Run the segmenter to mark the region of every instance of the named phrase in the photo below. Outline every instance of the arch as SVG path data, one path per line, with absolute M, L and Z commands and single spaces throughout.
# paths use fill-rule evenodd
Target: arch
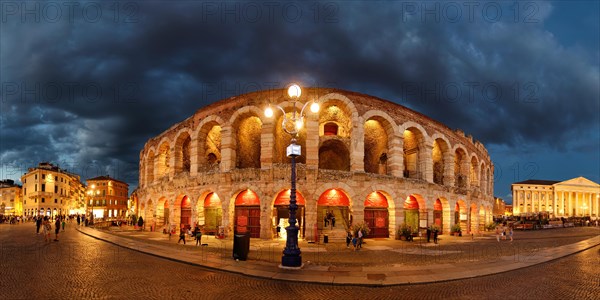
M 351 218 L 350 211 L 351 201 L 346 191 L 340 188 L 330 188 L 319 195 L 317 202 L 317 220 L 323 220 L 323 222 L 318 222 L 318 229 L 324 229 L 327 224 L 331 220 L 331 226 L 332 228 L 336 225 L 333 223 L 344 224 L 344 228 L 348 228 L 351 223 Z
M 448 233 L 450 231 L 451 217 L 451 212 L 449 202 L 445 197 L 438 197 L 434 203 L 434 216 L 433 220 L 434 224 L 440 228 L 440 233 L 444 233 L 444 232 Z
M 464 200 L 460 199 L 456 202 L 454 209 L 455 216 L 455 220 L 454 224 L 459 224 L 461 228 L 461 231 L 465 231 L 466 232 L 468 228 L 467 223 L 468 219 L 466 202 Z
M 170 170 L 170 162 L 171 150 L 169 142 L 165 141 L 160 144 L 160 145 L 158 149 L 157 160 L 157 167 L 156 172 L 159 179 L 164 176 L 168 175 Z
M 479 184 L 481 192 L 485 195 L 487 194 L 487 181 L 486 166 L 484 162 L 482 161 L 479 166 L 479 178 L 480 184 Z
M 220 164 L 222 156 L 221 149 L 222 141 L 221 132 L 223 124 L 222 120 L 214 115 L 202 120 L 202 121 L 199 125 L 197 131 L 197 142 L 196 146 L 197 152 L 197 161 L 200 169 L 208 169 Z
M 183 172 L 190 172 L 191 168 L 191 138 L 192 132 L 188 129 L 183 129 L 179 131 L 175 140 L 174 149 L 175 161 L 174 166 L 176 174 Z
M 394 120 L 391 116 L 385 112 L 380 110 L 369 110 L 362 115 L 362 119 L 364 120 L 377 119 L 381 121 L 379 122 L 385 123 L 386 129 L 387 134 L 390 136 L 399 135 L 398 126 Z
M 467 185 L 468 175 L 469 169 L 466 150 L 462 147 L 455 147 L 454 154 L 454 166 L 455 186 L 462 189 L 466 189 Z
M 329 189 L 321 194 L 318 199 L 317 205 L 324 206 L 350 206 L 350 199 L 342 189 Z
M 472 203 L 469 207 L 469 214 L 468 231 L 466 232 L 470 233 L 474 232 L 477 233 L 479 224 L 478 223 L 478 214 L 479 212 L 477 208 L 477 204 L 476 203 Z
M 186 195 L 184 195 L 181 199 L 180 201 L 177 201 L 180 215 L 179 218 L 180 226 L 178 227 L 182 227 L 186 229 L 190 229 L 192 226 L 192 206 L 191 199 Z
M 327 169 L 345 171 L 350 171 L 350 153 L 346 145 L 341 141 L 336 139 L 332 139 L 324 142 L 319 148 L 319 169 Z
M 417 126 L 410 126 L 406 123 L 414 123 L 412 122 L 407 122 L 401 127 L 404 127 L 403 136 L 403 147 L 404 163 L 403 174 L 405 178 L 424 179 L 425 173 L 425 144 L 427 135 L 420 125 L 414 124 Z
M 275 198 L 273 204 L 273 206 L 282 205 L 289 205 L 290 198 L 291 194 L 291 190 L 290 189 L 286 189 L 279 192 Z M 303 205 L 302 206 L 306 205 L 306 203 L 305 199 L 302 194 L 298 191 L 296 191 L 296 204 L 299 206 Z
M 170 222 L 170 207 L 169 202 L 166 197 L 162 196 L 164 197 L 160 197 L 157 203 L 156 210 L 156 218 L 155 220 L 156 228 L 163 227 L 168 230 L 171 230 L 170 226 L 169 228 Z
M 238 168 L 260 168 L 262 125 L 263 127 L 264 122 L 261 118 L 256 107 L 245 107 L 235 112 L 235 118 L 232 115 L 232 127 L 234 134 L 235 158 L 235 166 Z
M 337 93 L 329 93 L 318 98 L 317 102 L 321 104 L 322 107 L 327 103 L 331 102 L 340 101 L 348 111 L 349 113 L 349 117 L 356 118 L 358 117 L 358 112 L 355 105 L 354 104 L 349 98 L 344 95 Z M 355 121 L 357 120 L 353 120 L 353 122 Z
M 273 225 L 276 229 L 274 235 L 279 238 L 285 239 L 287 232 L 282 229 L 289 225 L 289 204 L 291 193 L 291 189 L 285 189 L 276 194 L 272 202 L 272 221 Z M 306 218 L 305 213 L 306 201 L 303 195 L 298 191 L 296 191 L 296 202 L 297 206 L 296 215 L 297 225 L 299 228 L 299 236 L 304 238 L 306 229 Z
M 478 160 L 476 155 L 472 154 L 471 157 L 470 161 L 469 178 L 471 187 L 478 187 L 479 185 L 479 171 Z
M 433 163 L 433 182 L 437 184 L 443 185 L 447 179 L 445 180 L 444 176 L 446 172 L 445 168 L 447 167 L 447 161 L 446 161 L 449 157 L 449 144 L 444 138 L 438 137 L 433 139 L 432 157 Z
M 371 115 L 367 120 L 366 118 L 363 125 L 364 129 L 364 135 L 363 139 L 364 145 L 364 171 L 369 173 L 384 174 L 388 174 L 390 169 L 388 166 L 388 156 L 390 152 L 390 142 L 395 135 L 395 124 L 393 121 L 379 115 L 374 115 L 376 111 L 370 111 L 367 115 Z
M 418 231 L 420 224 L 420 215 L 419 211 L 424 208 L 422 208 L 416 196 L 412 194 L 406 198 L 403 205 L 404 211 L 404 218 L 405 222 L 413 233 Z
M 149 185 L 153 183 L 154 179 L 154 163 L 155 157 L 154 150 L 150 150 L 150 151 L 147 158 L 145 162 L 145 167 L 146 175 L 145 177 L 146 181 L 146 185 Z

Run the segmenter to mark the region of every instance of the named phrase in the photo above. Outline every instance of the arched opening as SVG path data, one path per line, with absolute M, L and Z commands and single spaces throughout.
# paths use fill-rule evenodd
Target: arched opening
M 191 228 L 191 219 L 192 215 L 191 202 L 188 196 L 184 196 L 182 200 L 181 201 L 181 205 L 180 226 L 184 227 L 186 230 Z
M 236 168 L 260 168 L 261 137 L 262 123 L 259 117 L 253 116 L 248 116 L 237 122 L 236 131 Z
M 218 123 L 213 121 L 203 125 L 198 134 L 198 167 L 200 171 L 213 168 L 219 164 L 221 160 L 221 127 Z
M 260 238 L 260 202 L 257 194 L 249 189 L 243 191 L 238 194 L 235 200 L 235 223 L 234 225 L 235 229 L 234 234 L 242 234 L 249 233 L 251 238 Z
M 417 199 L 414 195 L 409 195 L 406 199 L 403 206 L 404 208 L 404 213 L 405 221 L 406 225 L 410 228 L 411 232 L 415 233 L 419 231 L 418 230 L 420 225 L 420 219 L 419 214 L 420 206 Z
M 154 163 L 155 155 L 153 151 L 150 151 L 146 159 L 145 165 L 146 171 L 146 185 L 147 185 L 151 184 L 154 180 Z
M 332 139 L 324 142 L 319 149 L 319 169 L 325 169 L 345 171 L 350 171 L 350 157 L 349 152 L 346 146 L 343 142 L 339 140 Z
M 485 231 L 486 217 L 486 210 L 484 206 L 481 206 L 479 212 L 479 232 L 483 232 Z
M 153 203 L 154 202 L 150 199 L 147 203 L 146 205 L 147 211 L 142 206 L 141 211 L 145 213 L 144 214 L 143 219 L 145 224 L 154 224 L 155 218 L 155 211 Z
M 467 231 L 467 224 L 468 218 L 466 206 L 465 202 L 462 200 L 458 200 L 455 206 L 455 224 L 459 224 L 461 228 L 461 231 Z
M 167 142 L 163 142 L 159 148 L 158 159 L 158 171 L 157 169 L 158 177 L 159 179 L 168 174 L 170 166 L 170 146 Z
M 191 138 L 188 133 L 184 132 L 177 139 L 175 145 L 175 173 L 190 172 L 191 162 L 191 154 L 190 150 Z
M 404 131 L 403 135 L 404 169 L 403 175 L 406 178 L 422 179 L 421 160 L 421 155 L 422 157 L 421 149 L 424 138 L 421 132 L 415 128 L 409 128 Z
M 389 216 L 388 207 L 389 207 L 387 198 L 380 192 L 376 192 L 369 193 L 364 203 L 364 218 L 365 222 L 371 230 L 369 234 L 365 237 L 372 238 L 385 238 L 389 237 Z
M 471 187 L 478 187 L 479 185 L 478 175 L 479 175 L 477 158 L 474 155 L 471 160 L 469 176 L 470 178 L 470 183 Z
M 469 208 L 469 214 L 468 231 L 470 233 L 479 231 L 478 230 L 478 225 L 479 227 L 478 220 L 478 213 L 477 206 L 476 204 L 472 204 Z
M 388 144 L 388 135 L 383 122 L 378 119 L 368 119 L 364 125 L 364 169 L 366 173 L 385 174 L 389 173 L 387 164 L 389 151 Z
M 214 233 L 218 232 L 218 228 L 222 225 L 222 211 L 221 200 L 216 193 L 212 192 L 205 197 L 203 202 L 204 214 L 204 228 L 203 228 L 206 233 Z
M 273 213 L 272 217 L 274 226 L 276 230 L 275 236 L 282 239 L 287 239 L 285 227 L 289 226 L 289 203 L 292 190 L 289 189 L 279 192 L 274 202 Z M 297 226 L 299 227 L 300 238 L 305 237 L 305 200 L 300 192 L 296 191 L 296 203 L 298 207 L 296 211 Z
M 442 233 L 443 231 L 443 208 L 441 200 L 437 198 L 434 204 L 433 217 L 434 226 L 435 225 L 440 229 L 439 232 Z
M 455 150 L 454 166 L 455 182 L 455 186 L 461 189 L 466 189 L 467 185 L 467 170 L 468 166 L 466 162 L 466 153 L 463 149 L 459 148 Z
M 337 136 L 338 134 L 338 128 L 339 126 L 334 122 L 326 122 L 323 127 L 325 136 Z
M 317 220 L 323 220 L 318 222 L 317 222 L 319 231 L 320 229 L 322 233 L 327 233 L 331 236 L 338 236 L 343 240 L 351 223 L 351 217 L 349 209 L 350 203 L 350 199 L 342 189 L 333 189 L 330 189 L 321 194 L 317 202 Z M 324 226 L 327 221 L 328 226 Z M 333 219 L 333 218 L 335 218 L 335 223 Z
M 156 227 L 158 228 L 163 227 L 168 230 L 172 230 L 173 229 L 169 227 L 170 219 L 169 220 L 170 215 L 169 204 L 165 197 L 163 197 L 159 199 L 156 210 Z
M 445 180 L 444 176 L 446 163 L 444 158 L 447 154 L 449 147 L 443 139 L 438 138 L 434 141 L 433 146 L 432 152 L 433 164 L 433 179 L 434 183 L 438 184 L 443 185 Z

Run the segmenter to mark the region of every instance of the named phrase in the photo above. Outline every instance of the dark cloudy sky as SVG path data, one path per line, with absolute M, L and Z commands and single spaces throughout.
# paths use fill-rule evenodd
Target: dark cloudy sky
M 510 201 L 510 183 L 528 179 L 566 180 L 580 175 L 600 183 L 600 87 L 599 64 L 600 8 L 597 1 L 526 2 L 492 1 L 447 2 L 376 1 L 266 2 L 134 1 L 42 2 L 0 1 L 0 80 L 2 84 L 0 128 L 0 177 L 18 179 L 27 168 L 48 160 L 87 178 L 107 173 L 137 187 L 138 155 L 144 143 L 205 105 L 228 96 L 285 85 L 294 81 L 306 86 L 328 86 L 365 93 L 400 103 L 442 122 L 452 128 L 460 128 L 485 144 L 495 165 L 495 194 Z

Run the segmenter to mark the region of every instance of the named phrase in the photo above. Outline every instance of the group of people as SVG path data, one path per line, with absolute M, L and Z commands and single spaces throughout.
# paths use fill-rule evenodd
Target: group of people
M 502 237 L 502 240 L 507 240 L 507 236 L 510 237 L 510 240 L 512 243 L 513 239 L 513 227 L 511 226 L 507 227 L 509 228 L 502 226 L 496 226 L 495 233 L 497 241 L 500 242 L 500 238 Z
M 192 232 L 191 229 L 189 229 L 182 225 L 180 231 L 178 243 L 179 244 L 182 240 L 184 245 L 186 244 L 185 236 L 188 234 L 195 239 L 196 242 L 196 246 L 202 245 L 201 241 L 202 237 L 202 231 L 198 225 L 197 224 Z
M 46 242 L 48 242 L 51 240 L 52 224 L 48 216 L 40 217 L 42 216 L 36 218 L 35 222 L 36 226 L 36 234 L 40 235 L 40 228 L 42 229 L 42 233 Z M 59 233 L 62 226 L 62 232 L 64 232 L 66 224 L 65 218 L 59 216 L 55 218 L 54 225 L 54 230 L 55 234 L 54 241 L 58 241 Z
M 336 222 L 335 216 L 332 210 L 330 211 L 326 211 L 324 218 L 324 226 L 326 227 L 330 225 L 328 224 L 331 224 L 331 228 L 335 227 L 335 220 Z
M 429 243 L 431 239 L 432 235 L 433 237 L 434 244 L 437 244 L 438 240 L 438 230 L 434 228 L 435 229 L 431 229 L 428 227 L 426 231 L 427 241 Z
M 352 232 L 350 231 L 347 232 L 346 241 L 347 248 L 349 248 L 350 243 L 352 243 L 354 251 L 359 250 L 362 248 L 363 240 L 363 232 L 359 229 L 356 234 L 353 236 Z

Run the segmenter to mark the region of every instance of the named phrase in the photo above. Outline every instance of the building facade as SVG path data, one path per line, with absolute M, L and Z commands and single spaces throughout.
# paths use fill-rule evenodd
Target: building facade
M 7 216 L 22 216 L 23 214 L 22 187 L 14 183 L 14 181 L 9 179 L 4 180 L 0 181 L 0 215 Z
M 79 212 L 83 212 L 84 200 L 84 187 L 78 175 L 66 171 L 48 162 L 41 162 L 37 167 L 28 169 L 28 172 L 21 176 L 23 201 L 23 211 L 25 216 L 50 216 L 75 214 Z
M 454 130 L 419 113 L 394 103 L 367 95 L 335 89 L 310 88 L 302 90 L 301 103 L 316 99 L 320 106 L 319 113 L 308 113 L 296 141 L 301 147 L 301 156 L 297 157 L 298 215 L 301 237 L 314 241 L 325 231 L 324 218 L 328 212 L 334 215 L 342 231 L 353 223 L 366 222 L 371 229 L 370 237 L 395 237 L 399 226 L 405 222 L 414 229 L 436 224 L 447 234 L 453 224 L 458 223 L 465 232 L 478 232 L 492 219 L 493 198 L 493 165 L 484 146 L 459 130 Z M 226 234 L 249 231 L 251 236 L 269 239 L 277 235 L 276 226 L 287 226 L 290 180 L 290 161 L 285 154 L 291 138 L 282 128 L 283 112 L 268 119 L 262 112 L 270 105 L 279 105 L 291 116 L 293 102 L 289 101 L 285 90 L 270 90 L 232 97 L 204 107 L 188 118 L 148 141 L 140 152 L 137 214 L 143 217 L 147 225 L 157 229 L 201 224 L 209 231 L 222 227 Z
M 495 198 L 494 202 L 493 213 L 494 217 L 501 217 L 505 215 L 505 210 L 506 204 L 504 200 L 500 198 Z
M 541 213 L 546 213 L 554 217 L 590 217 L 595 220 L 599 216 L 600 198 L 600 185 L 583 177 L 578 177 L 564 181 L 529 180 L 513 183 L 511 187 L 513 195 L 513 215 L 518 216 L 529 215 Z
M 87 184 L 86 195 L 86 211 L 89 216 L 93 213 L 95 219 L 105 219 L 109 220 L 116 219 L 125 219 L 128 211 L 128 184 L 122 181 L 110 177 L 107 175 L 105 176 L 100 176 L 86 180 Z

